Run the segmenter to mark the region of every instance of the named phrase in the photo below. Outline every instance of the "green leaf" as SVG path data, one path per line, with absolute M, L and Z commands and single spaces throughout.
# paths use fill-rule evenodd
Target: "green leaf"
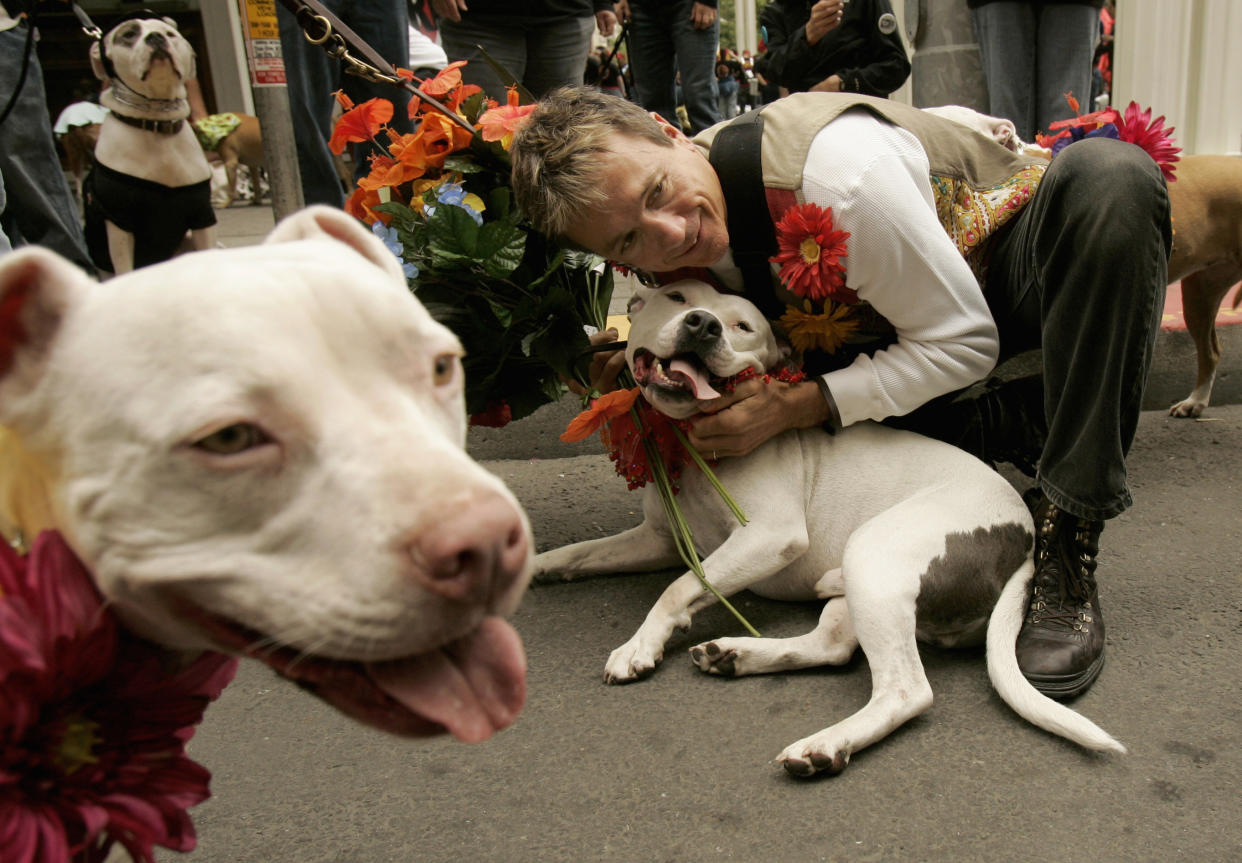
M 526 247 L 526 239 L 523 231 L 503 221 L 485 223 L 480 230 L 477 243 L 477 253 L 487 273 L 495 278 L 502 279 L 508 276 L 522 263 Z
M 464 263 L 472 263 L 476 258 L 479 227 L 465 210 L 457 206 L 439 204 L 427 222 L 429 246 L 433 261 L 438 265 L 450 265 Z

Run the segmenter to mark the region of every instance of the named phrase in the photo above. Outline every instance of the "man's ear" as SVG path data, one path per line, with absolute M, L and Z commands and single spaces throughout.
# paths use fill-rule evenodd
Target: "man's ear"
M 648 113 L 660 126 L 665 135 L 674 140 L 680 138 L 689 140 L 682 130 L 679 124 L 670 122 L 654 111 Z
M 84 291 L 97 286 L 74 265 L 52 252 L 36 247 L 27 247 L 0 257 L 0 422 L 8 421 L 12 402 L 34 390 L 40 383 L 56 338 L 70 309 Z

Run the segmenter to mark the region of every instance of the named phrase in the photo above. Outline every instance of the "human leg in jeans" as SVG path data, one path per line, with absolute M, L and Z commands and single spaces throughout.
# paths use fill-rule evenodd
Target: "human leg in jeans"
M 1167 190 L 1158 165 L 1136 145 L 1104 139 L 1088 139 L 1069 146 L 1055 158 L 1032 199 L 993 249 L 986 290 L 1000 332 L 1003 355 L 1042 346 L 1043 404 L 1048 433 L 1038 462 L 1036 516 L 1036 573 L 1030 607 L 1018 641 L 1019 665 L 1036 687 L 1052 697 L 1074 697 L 1092 684 L 1103 665 L 1104 632 L 1095 577 L 1095 561 L 1102 524 L 1131 505 L 1125 460 L 1134 437 L 1163 305 L 1171 231 Z
M 1037 123 L 1036 100 L 1037 87 L 1036 70 L 1037 18 L 1034 4 L 1023 2 L 992 2 L 971 10 L 973 27 L 979 47 L 991 115 L 1009 119 L 1014 123 L 1019 137 L 1026 142 L 1033 141 Z
M 466 12 L 458 23 L 445 19 L 440 22 L 441 43 L 451 61 L 466 60 L 462 73 L 464 82 L 482 87 L 489 97 L 501 103 L 507 99 L 507 85 L 485 60 L 479 46 L 538 99 L 557 86 L 581 84 L 595 24 L 594 17 L 535 18 L 528 16 L 475 14 Z
M 24 242 L 51 249 L 93 275 L 97 272 L 87 251 L 77 208 L 55 150 L 40 65 L 33 49 L 21 91 L 16 89 L 25 55 L 28 25 L 23 23 L 0 33 L 0 108 L 16 92 L 16 101 L 10 114 L 0 126 L 0 172 L 5 188 L 4 200 L 0 202 L 0 223 L 7 238 L 16 246 Z
M 676 76 L 676 60 L 671 25 L 673 14 L 682 4 L 632 3 L 631 7 L 630 38 L 630 63 L 634 85 L 634 93 L 637 103 L 647 110 L 658 114 L 668 122 L 677 125 L 675 80 Z
M 1064 95 L 1071 92 L 1080 104 L 1080 112 L 1085 114 L 1095 110 L 1090 103 L 1092 84 L 1094 50 L 1099 31 L 1099 10 L 1090 5 L 1071 3 L 1058 3 L 1041 6 L 1038 12 L 1039 17 L 1036 53 L 1036 86 L 1035 129 L 1046 133 L 1053 122 L 1074 117 L 1074 113 Z
M 989 114 L 1011 119 L 1023 141 L 1032 141 L 1036 132 L 1048 132 L 1052 122 L 1074 116 L 1064 95 L 1072 92 L 1079 101 L 1083 113 L 1090 112 L 1091 65 L 1098 28 L 1098 9 L 1090 5 L 1074 3 L 991 2 L 971 10 L 989 96 Z
M 367 82 L 355 76 L 342 74 L 341 61 L 328 56 L 322 47 L 307 42 L 295 18 L 283 5 L 277 3 L 277 11 L 293 129 L 295 137 L 304 204 L 320 203 L 338 207 L 344 206 L 344 194 L 332 155 L 327 145 L 332 133 L 333 93 L 340 88 L 357 104 L 374 97 L 390 99 L 396 109 L 390 125 L 402 133 L 410 130 L 401 90 L 390 85 Z M 339 17 L 390 62 L 401 67 L 408 67 L 407 12 L 404 3 L 391 0 L 325 0 L 324 7 Z M 369 155 L 376 150 L 370 143 L 352 146 L 355 178 L 370 172 Z
M 672 36 L 692 136 L 721 121 L 715 65 L 719 38 L 719 19 L 715 19 L 710 27 L 695 29 L 691 16 L 692 2 L 681 0 L 681 2 L 670 3 Z

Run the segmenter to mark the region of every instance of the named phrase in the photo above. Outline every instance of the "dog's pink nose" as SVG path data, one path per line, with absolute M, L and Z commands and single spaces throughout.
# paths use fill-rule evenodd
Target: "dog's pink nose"
M 496 494 L 454 502 L 435 520 L 422 528 L 409 545 L 416 580 L 425 588 L 447 598 L 465 602 L 484 603 L 503 594 L 523 575 L 529 556 L 529 543 L 523 520 L 513 504 Z

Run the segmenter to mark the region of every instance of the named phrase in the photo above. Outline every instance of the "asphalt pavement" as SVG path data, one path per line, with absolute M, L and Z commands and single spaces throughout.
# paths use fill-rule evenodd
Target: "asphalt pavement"
M 861 655 L 845 667 L 731 680 L 707 677 L 690 664 L 685 648 L 714 636 L 740 633 L 728 612 L 709 608 L 669 644 L 664 663 L 651 678 L 629 686 L 606 686 L 602 669 L 609 652 L 628 638 L 675 572 L 610 577 L 531 589 L 514 619 L 529 654 L 528 702 L 518 722 L 486 743 L 466 746 L 447 739 L 401 740 L 359 726 L 250 661 L 207 716 L 189 749 L 213 773 L 213 798 L 192 810 L 200 839 L 194 863 L 317 863 L 599 861 L 798 863 L 805 861 L 1242 861 L 1242 706 L 1238 694 L 1242 652 L 1242 570 L 1238 550 L 1242 508 L 1242 404 L 1212 406 L 1202 421 L 1172 419 L 1161 409 L 1144 412 L 1129 463 L 1135 505 L 1103 531 L 1099 572 L 1109 658 L 1100 680 L 1073 705 L 1119 738 L 1130 750 L 1127 756 L 1092 755 L 1023 722 L 990 690 L 981 651 L 921 651 L 936 700 L 929 712 L 853 758 L 843 775 L 809 780 L 791 779 L 773 760 L 783 747 L 852 713 L 870 696 L 868 665 Z M 639 521 L 639 492 L 629 492 L 595 442 L 565 445 L 556 436 L 576 410 L 569 399 L 501 431 L 471 431 L 470 451 L 510 485 L 530 514 L 539 549 L 616 532 Z M 813 627 L 819 605 L 774 602 L 743 594 L 738 607 L 767 636 L 795 635 Z

